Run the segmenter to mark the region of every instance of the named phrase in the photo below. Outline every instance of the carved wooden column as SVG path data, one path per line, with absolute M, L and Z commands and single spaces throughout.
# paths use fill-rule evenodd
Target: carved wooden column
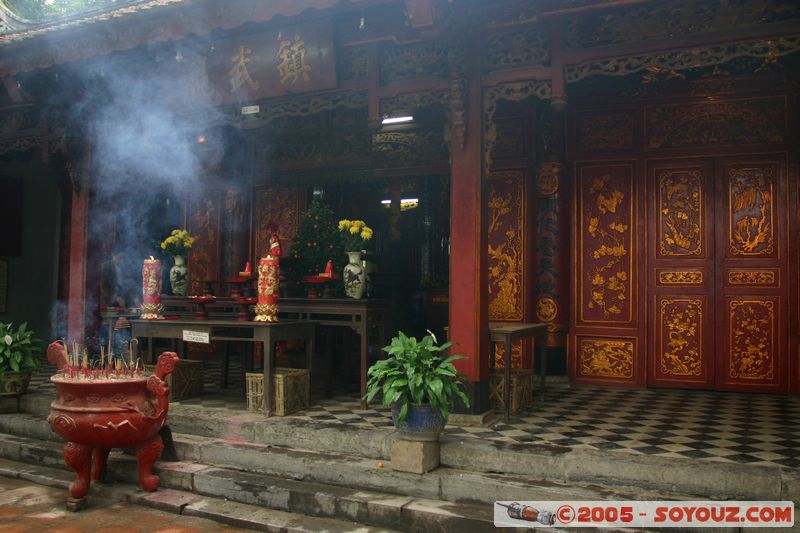
M 87 293 L 86 289 L 87 267 L 87 228 L 89 216 L 89 172 L 88 157 L 84 157 L 80 161 L 67 163 L 66 169 L 72 186 L 71 203 L 71 217 L 69 245 L 69 275 L 67 317 L 67 338 L 68 342 L 84 343 L 84 339 L 86 324 L 86 301 Z
M 488 410 L 488 358 L 481 356 L 488 353 L 487 261 L 486 202 L 486 185 L 482 175 L 481 106 L 481 81 L 477 62 L 464 59 L 479 57 L 480 39 L 471 39 L 468 44 L 459 39 L 450 52 L 451 74 L 451 210 L 450 219 L 451 247 L 450 251 L 449 338 L 456 343 L 452 353 L 467 355 L 466 359 L 455 361 L 458 370 L 469 377 L 468 392 L 471 402 L 470 413 L 482 413 Z
M 534 270 L 535 276 L 535 311 L 536 321 L 548 324 L 548 346 L 565 347 L 569 310 L 569 239 L 570 231 L 569 206 L 570 190 L 568 186 L 564 161 L 564 109 L 554 102 L 552 107 L 543 110 L 541 123 L 545 131 L 541 133 L 544 162 L 539 165 L 536 178 L 537 228 L 538 243 L 536 250 Z

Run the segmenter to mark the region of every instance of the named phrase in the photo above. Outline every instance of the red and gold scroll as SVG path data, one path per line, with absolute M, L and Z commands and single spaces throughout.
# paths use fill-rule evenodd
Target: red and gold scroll
M 160 260 L 151 257 L 144 260 L 142 272 L 142 306 L 141 319 L 161 319 L 163 307 L 161 303 L 162 275 Z

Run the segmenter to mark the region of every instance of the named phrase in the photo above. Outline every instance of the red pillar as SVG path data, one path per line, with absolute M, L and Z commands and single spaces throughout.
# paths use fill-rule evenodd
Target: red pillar
M 84 336 L 86 325 L 86 290 L 87 260 L 87 230 L 89 210 L 89 197 L 87 167 L 84 160 L 68 164 L 68 172 L 72 184 L 69 262 L 70 273 L 69 278 L 67 315 L 68 319 L 67 330 L 67 338 L 69 342 L 76 342 L 84 344 Z
M 469 378 L 467 393 L 471 400 L 470 413 L 481 413 L 488 410 L 488 315 L 487 277 L 486 186 L 482 176 L 481 99 L 480 73 L 476 61 L 469 60 L 480 56 L 476 47 L 480 39 L 472 39 L 465 52 L 467 60 L 462 62 L 465 82 L 461 84 L 463 89 L 454 88 L 453 92 L 463 96 L 463 109 L 457 109 L 458 103 L 453 103 L 451 144 L 450 273 L 449 300 L 449 339 L 457 343 L 450 352 L 464 355 L 468 358 L 454 362 L 459 370 Z

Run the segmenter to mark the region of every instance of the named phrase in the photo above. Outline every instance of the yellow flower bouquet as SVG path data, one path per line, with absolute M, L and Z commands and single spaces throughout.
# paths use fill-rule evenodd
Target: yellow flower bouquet
M 361 220 L 355 220 L 341 219 L 338 224 L 338 228 L 340 235 L 343 249 L 346 251 L 361 251 L 365 246 L 365 242 L 371 239 L 373 235 L 373 230 L 367 226 L 365 222 Z
M 173 256 L 185 256 L 193 245 L 195 241 L 195 238 L 190 236 L 187 230 L 181 229 L 174 229 L 171 233 L 160 245 L 161 249 L 166 253 Z

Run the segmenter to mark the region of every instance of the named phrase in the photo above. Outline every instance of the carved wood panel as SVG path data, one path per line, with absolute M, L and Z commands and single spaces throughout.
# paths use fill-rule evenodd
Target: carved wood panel
M 622 111 L 582 112 L 576 114 L 576 133 L 578 150 L 582 152 L 612 151 L 621 150 L 633 150 L 635 146 L 635 133 L 636 113 L 632 110 L 620 110 Z
M 525 235 L 525 201 L 524 172 L 520 170 L 491 173 L 489 180 L 488 226 L 489 300 L 489 320 L 500 320 L 519 321 L 523 319 L 525 281 L 524 277 L 525 265 L 524 249 Z
M 254 243 L 253 260 L 256 261 L 265 254 L 268 247 L 269 232 L 267 230 L 268 225 L 273 221 L 278 224 L 278 230 L 282 245 L 283 257 L 289 256 L 290 244 L 297 233 L 303 193 L 299 187 L 280 187 L 258 186 L 254 188 L 253 201 L 253 224 L 255 235 Z
M 730 390 L 786 391 L 788 386 L 788 302 L 790 298 L 787 281 L 787 196 L 786 163 L 781 157 L 736 157 L 717 160 L 718 196 L 716 205 L 719 228 L 717 233 L 718 277 L 716 286 L 718 327 L 717 387 Z
M 639 186 L 635 163 L 626 161 L 584 162 L 577 166 L 574 191 L 576 223 L 574 227 L 574 253 L 575 260 L 573 301 L 574 311 L 570 337 L 571 371 L 577 382 L 616 385 L 642 385 L 645 375 L 644 353 L 640 335 L 640 290 L 643 285 L 638 272 L 641 251 L 638 236 L 642 232 L 640 206 L 643 187 Z
M 577 338 L 577 377 L 591 378 L 595 380 L 612 379 L 633 380 L 634 372 L 636 353 L 636 340 L 632 338 L 579 336 Z
M 777 325 L 780 320 L 779 308 L 776 304 L 776 299 L 754 298 L 727 298 L 728 317 L 726 322 L 728 350 L 725 365 L 727 372 L 725 377 L 727 383 L 746 381 L 757 382 L 774 382 L 776 377 L 780 350 L 776 333 Z
M 648 340 L 648 385 L 713 388 L 715 375 L 714 354 L 715 317 L 714 294 L 714 180 L 712 160 L 670 160 L 650 162 L 648 172 L 649 197 L 647 212 L 649 234 L 652 238 L 648 260 L 649 269 Z
M 580 323 L 591 324 L 633 324 L 635 315 L 634 272 L 635 197 L 633 165 L 628 164 L 606 164 L 580 167 L 578 190 L 579 235 L 577 254 L 579 261 L 577 290 L 579 297 L 578 307 Z
M 757 165 L 749 166 L 728 167 L 726 174 L 729 224 L 727 237 L 729 254 L 734 256 L 765 257 L 776 257 L 777 251 L 775 240 L 775 208 L 774 204 L 777 186 L 775 168 L 770 166 L 765 167 Z
M 655 365 L 652 371 L 656 381 L 679 381 L 681 385 L 694 384 L 708 386 L 713 376 L 713 355 L 707 348 L 713 348 L 713 325 L 709 320 L 708 298 L 704 295 L 696 295 L 685 297 L 674 295 L 658 295 L 656 299 L 656 319 L 654 325 L 656 329 L 655 348 L 653 355 Z
M 525 250 L 525 213 L 526 209 L 525 188 L 525 172 L 522 170 L 494 171 L 489 177 L 488 222 L 488 268 L 489 316 L 490 320 L 506 321 L 520 321 L 524 320 L 526 292 L 525 267 L 526 263 Z M 523 343 L 515 343 L 512 350 L 512 367 L 519 368 L 523 366 Z M 495 359 L 497 366 L 502 366 L 503 346 L 496 346 Z
M 800 378 L 796 331 L 798 318 L 797 261 L 800 194 L 797 182 L 797 159 L 776 152 L 793 142 L 794 105 L 783 95 L 769 95 L 682 101 L 667 99 L 617 103 L 617 107 L 599 108 L 593 100 L 575 104 L 569 123 L 571 152 L 583 160 L 575 161 L 574 199 L 572 319 L 569 347 L 570 371 L 577 382 L 635 385 L 661 386 L 774 392 L 797 391 Z M 647 171 L 637 176 L 636 165 L 617 161 L 628 154 L 645 163 Z M 612 274 L 621 272 L 628 278 L 615 293 Z M 728 157 L 723 154 L 749 152 L 770 154 Z M 630 219 L 631 235 L 619 232 Z M 627 164 L 631 179 L 622 179 Z
M 670 104 L 653 106 L 646 109 L 646 136 L 647 148 L 652 149 L 683 148 L 690 149 L 705 147 L 773 144 L 786 142 L 786 102 L 784 97 L 769 97 L 737 100 L 705 101 L 689 104 Z
M 190 285 L 188 295 L 201 294 L 203 286 L 201 282 L 220 280 L 220 227 L 221 203 L 224 195 L 222 190 L 194 190 L 189 196 L 187 214 L 187 230 L 197 239 L 189 254 L 189 273 Z

